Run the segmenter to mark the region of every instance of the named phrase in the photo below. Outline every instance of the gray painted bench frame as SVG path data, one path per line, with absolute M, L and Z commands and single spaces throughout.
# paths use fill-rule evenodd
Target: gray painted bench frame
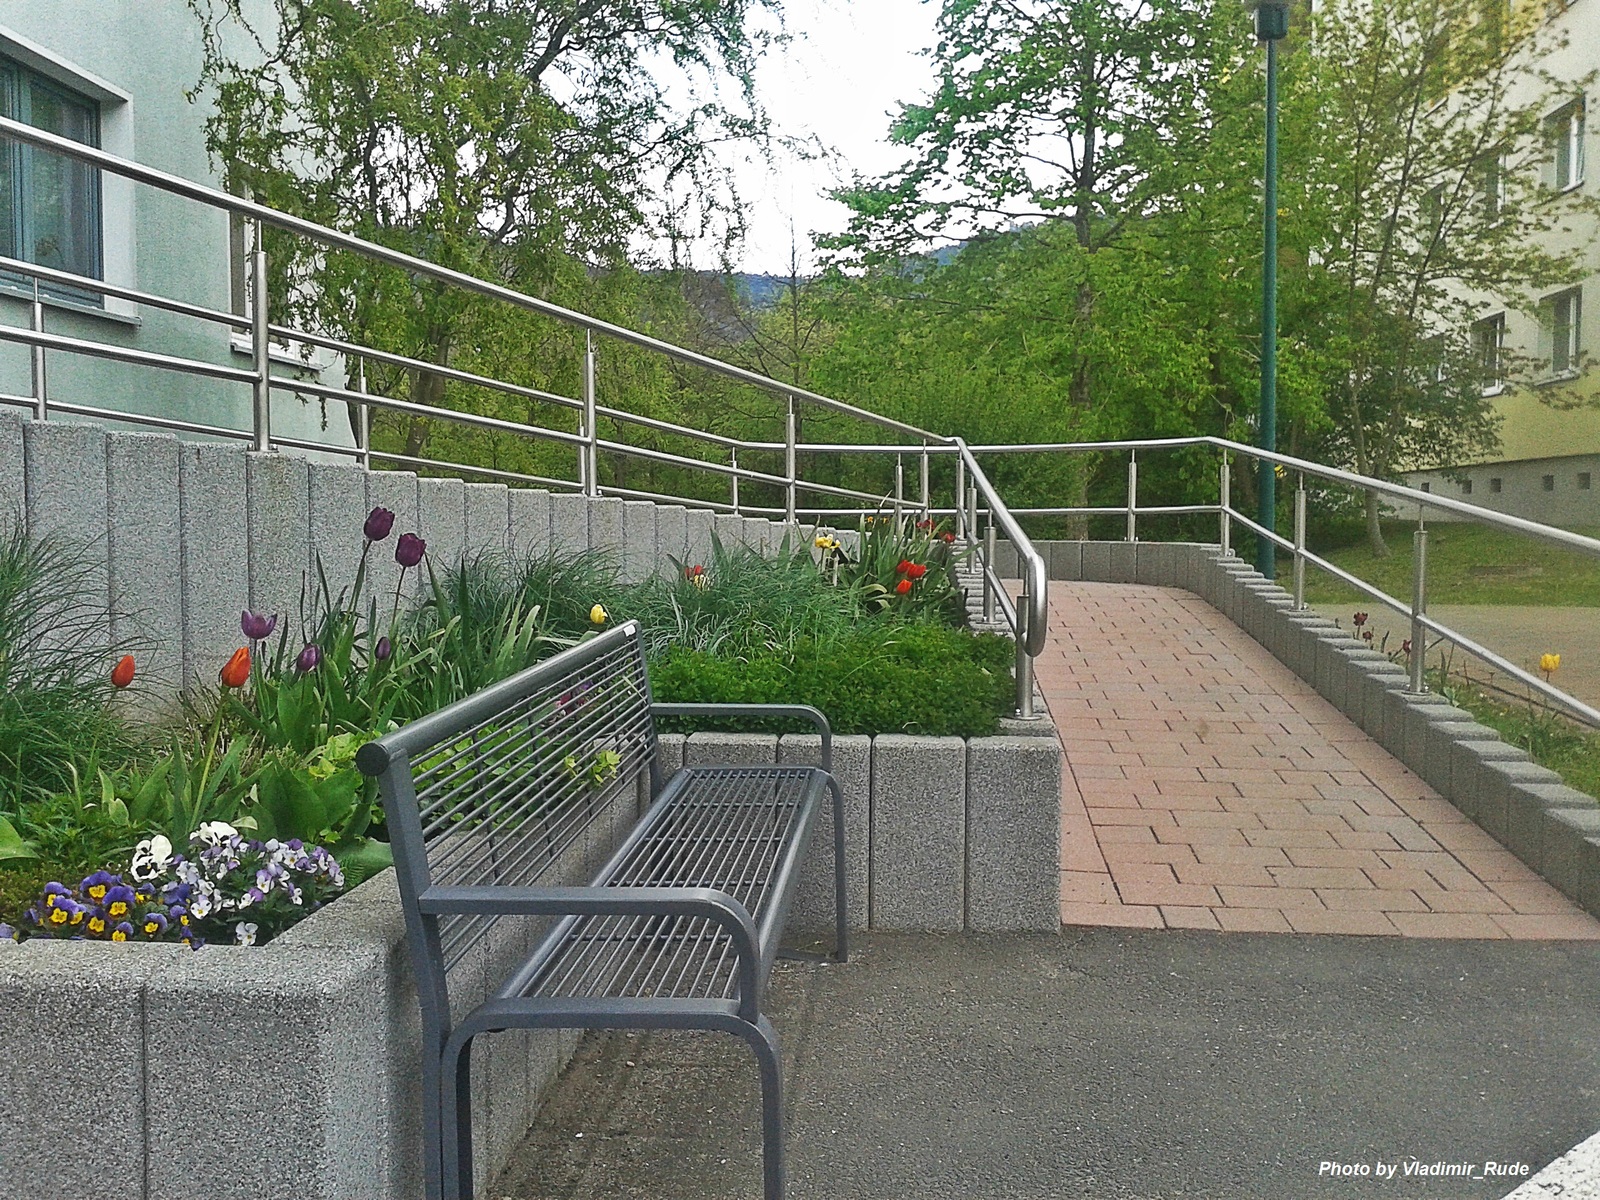
M 843 797 L 832 768 L 831 732 L 823 713 L 807 706 L 669 705 L 652 702 L 637 625 L 628 622 L 362 747 L 357 765 L 380 782 L 417 983 L 422 1022 L 425 1191 L 430 1200 L 471 1200 L 473 1187 L 470 1063 L 473 1038 L 510 1029 L 642 1028 L 719 1030 L 741 1036 L 754 1052 L 761 1074 L 764 1198 L 781 1200 L 784 1190 L 781 1062 L 775 1030 L 762 1009 L 764 989 L 824 794 L 831 796 L 835 853 L 835 959 L 849 957 Z M 783 716 L 812 722 L 821 737 L 821 767 L 686 767 L 664 782 L 654 727 L 655 716 Z M 538 947 L 486 1000 L 453 1024 L 448 973 L 500 918 L 554 918 Z M 552 886 L 542 877 L 610 805 L 630 799 L 647 771 L 652 801 L 588 886 Z M 617 987 L 610 962 L 629 953 L 648 964 L 686 962 L 675 981 L 649 986 L 653 966 L 631 968 L 625 985 L 646 971 L 643 985 Z M 565 980 L 591 977 L 607 945 L 612 947 L 595 987 L 561 990 Z M 609 775 L 599 745 L 619 760 Z M 754 911 L 729 891 L 755 896 Z

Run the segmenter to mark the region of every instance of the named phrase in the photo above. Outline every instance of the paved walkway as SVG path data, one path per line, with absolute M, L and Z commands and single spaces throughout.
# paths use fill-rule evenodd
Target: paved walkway
M 1398 939 L 1070 928 L 1061 935 L 863 935 L 846 966 L 785 962 L 773 973 L 769 1008 L 783 1046 L 791 1200 L 1497 1200 L 1527 1176 L 1480 1177 L 1486 1160 L 1537 1170 L 1600 1128 L 1600 944 L 1459 940 L 1430 943 L 1427 954 Z M 534 1129 L 486 1200 L 753 1200 L 761 1195 L 756 1071 L 748 1049 L 728 1035 L 625 1032 L 589 1036 L 540 1110 Z M 1420 1177 L 1416 1164 L 1473 1163 L 1469 1177 Z M 1322 1163 L 1365 1164 L 1367 1176 L 1330 1178 Z M 1396 1178 L 1377 1178 L 1376 1163 L 1394 1169 Z
M 1062 919 L 1065 924 L 1471 938 L 1600 939 L 1600 922 L 1578 909 L 1374 742 L 1246 634 L 1192 593 L 1147 585 L 1052 583 L 1050 641 L 1037 662 L 1037 678 L 1064 745 Z

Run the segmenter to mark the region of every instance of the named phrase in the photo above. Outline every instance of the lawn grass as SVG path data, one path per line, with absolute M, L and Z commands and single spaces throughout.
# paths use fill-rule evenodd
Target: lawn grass
M 1428 556 L 1428 590 L 1432 604 L 1577 606 L 1600 607 L 1600 560 L 1511 532 L 1468 523 L 1451 522 L 1429 525 Z M 1414 524 L 1385 521 L 1384 532 L 1391 551 L 1387 558 L 1375 558 L 1359 530 L 1343 529 L 1311 541 L 1312 550 L 1398 599 L 1409 599 L 1412 589 Z M 1352 590 L 1313 567 L 1307 567 L 1307 600 L 1314 604 L 1362 603 Z M 1290 558 L 1280 557 L 1279 580 L 1291 578 Z M 1576 532 L 1600 537 L 1600 530 L 1583 529 Z
M 1477 720 L 1497 730 L 1505 742 L 1522 747 L 1536 763 L 1558 773 L 1568 785 L 1593 797 L 1600 798 L 1600 731 L 1589 729 L 1539 706 L 1518 702 L 1502 694 L 1489 692 L 1474 684 L 1453 678 L 1443 690 L 1452 702 L 1472 713 Z

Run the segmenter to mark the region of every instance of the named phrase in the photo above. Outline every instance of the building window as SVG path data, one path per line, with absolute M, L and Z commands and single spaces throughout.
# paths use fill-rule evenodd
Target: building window
M 1550 377 L 1565 377 L 1577 372 L 1581 342 L 1581 288 L 1573 288 L 1546 299 L 1541 305 L 1541 334 L 1547 348 L 1548 373 Z
M 0 255 L 91 278 L 102 278 L 100 173 L 90 166 L 0 138 Z M 93 147 L 99 144 L 99 108 L 95 102 L 6 59 L 0 57 L 0 115 Z M 74 299 L 91 298 L 73 291 Z
M 1473 481 L 1470 479 L 1463 479 L 1461 483 L 1462 494 L 1467 495 L 1471 495 L 1473 491 Z
M 1579 472 L 1577 475 L 1577 486 L 1579 490 L 1592 490 L 1592 476 L 1590 472 Z
M 1423 481 L 1420 485 L 1420 490 L 1425 493 L 1431 493 L 1431 482 L 1427 481 Z
M 1486 224 L 1492 224 L 1500 218 L 1504 203 L 1503 158 L 1498 153 L 1481 158 L 1475 166 L 1475 189 L 1481 217 Z
M 1578 186 L 1584 178 L 1584 162 L 1585 102 L 1581 98 L 1566 105 L 1545 119 L 1544 126 L 1546 139 L 1551 155 L 1551 185 L 1559 191 Z
M 1497 394 L 1503 386 L 1502 348 L 1504 339 L 1505 313 L 1500 313 L 1474 323 L 1471 328 L 1471 339 L 1474 359 L 1480 373 L 1481 385 L 1484 394 Z
M 1547 492 L 1553 492 L 1555 489 L 1555 476 L 1552 474 L 1546 474 L 1542 476 L 1542 489 Z
M 1503 481 L 1501 477 L 1491 477 L 1489 482 L 1491 494 L 1498 494 L 1502 492 L 1503 485 Z

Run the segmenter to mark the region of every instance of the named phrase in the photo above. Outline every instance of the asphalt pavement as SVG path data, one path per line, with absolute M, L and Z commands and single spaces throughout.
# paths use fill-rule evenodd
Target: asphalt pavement
M 1600 1128 L 1600 952 L 1595 943 L 1434 940 L 1072 928 L 1056 936 L 870 935 L 848 965 L 780 964 L 770 998 L 786 1057 L 790 1200 L 1321 1200 L 1499 1198 Z M 490 1197 L 520 1200 L 728 1200 L 760 1196 L 757 1076 L 744 1044 L 724 1035 L 591 1033 L 545 1104 L 538 1122 Z M 1510 1165 L 1511 1173 L 1483 1175 L 1486 1162 Z

